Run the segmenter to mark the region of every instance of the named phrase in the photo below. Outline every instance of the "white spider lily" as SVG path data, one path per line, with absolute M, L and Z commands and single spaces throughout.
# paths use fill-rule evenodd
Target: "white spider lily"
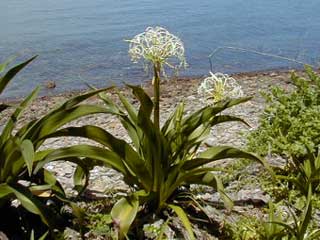
M 235 79 L 225 74 L 220 73 L 216 73 L 214 74 L 210 71 L 210 76 L 204 79 L 202 83 L 200 85 L 198 89 L 198 94 L 201 95 L 203 100 L 208 104 L 213 104 L 220 101 L 227 99 L 241 97 L 243 96 L 243 92 L 240 85 L 237 83 Z
M 133 62 L 137 62 L 141 59 L 146 62 L 150 62 L 154 64 L 166 65 L 172 68 L 177 69 L 186 66 L 185 53 L 183 42 L 177 37 L 169 32 L 164 28 L 158 26 L 154 27 L 150 27 L 146 28 L 145 32 L 139 34 L 135 36 L 132 40 L 128 40 L 129 44 L 129 54 Z M 174 60 L 176 61 L 169 62 L 169 60 Z

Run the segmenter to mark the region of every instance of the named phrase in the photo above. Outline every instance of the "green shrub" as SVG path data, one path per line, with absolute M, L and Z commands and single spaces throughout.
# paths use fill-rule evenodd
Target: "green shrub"
M 319 230 L 312 227 L 313 217 L 313 205 L 312 196 L 316 194 L 319 190 L 320 156 L 319 157 L 320 134 L 320 77 L 309 67 L 305 68 L 308 79 L 301 77 L 292 72 L 291 79 L 295 89 L 287 91 L 278 87 L 272 88 L 270 93 L 263 93 L 267 105 L 260 119 L 260 126 L 249 135 L 248 140 L 249 149 L 261 155 L 274 154 L 282 157 L 286 159 L 287 163 L 284 169 L 277 169 L 278 188 L 284 195 L 276 195 L 281 204 L 285 201 L 290 214 L 290 220 L 284 220 L 279 218 L 268 223 L 269 227 L 272 231 L 268 233 L 268 239 L 318 239 L 320 234 Z M 294 205 L 301 204 L 300 199 L 304 199 L 305 205 L 302 210 L 295 211 Z M 279 232 L 274 234 L 272 229 L 276 229 L 280 227 L 283 229 Z M 274 216 L 274 209 L 270 208 L 269 216 Z M 290 196 L 295 195 L 294 199 Z
M 248 138 L 248 145 L 250 150 L 261 155 L 274 154 L 284 157 L 288 162 L 288 167 L 298 169 L 305 159 L 309 158 L 309 152 L 316 154 L 318 150 L 320 142 L 320 77 L 310 67 L 306 67 L 307 79 L 298 76 L 292 72 L 291 80 L 295 87 L 291 92 L 278 87 L 273 87 L 270 93 L 263 93 L 266 101 L 266 107 L 260 118 L 259 127 L 250 134 Z

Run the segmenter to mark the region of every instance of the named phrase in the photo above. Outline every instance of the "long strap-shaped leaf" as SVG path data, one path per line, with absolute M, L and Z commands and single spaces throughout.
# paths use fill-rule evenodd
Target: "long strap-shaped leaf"
M 23 137 L 29 139 L 33 141 L 40 138 L 44 135 L 49 134 L 66 123 L 86 115 L 95 113 L 108 112 L 105 108 L 97 106 L 89 105 L 76 105 L 88 98 L 108 89 L 108 88 L 104 89 L 96 90 L 85 94 L 77 96 L 67 101 L 59 107 L 50 112 L 40 119 L 33 124 L 26 132 Z
M 225 207 L 229 210 L 233 209 L 233 202 L 227 194 L 225 193 L 223 185 L 221 181 L 216 174 L 210 171 L 208 171 L 201 173 L 195 173 L 198 171 L 190 171 L 186 177 L 184 181 L 188 184 L 197 184 L 204 185 L 212 187 L 219 192 L 220 196 L 224 203 Z
M 76 168 L 76 169 L 73 176 L 74 188 L 77 192 L 78 190 L 79 195 L 83 192 L 88 185 L 89 183 L 89 177 L 90 171 L 89 173 L 89 168 L 85 167 L 80 167 L 79 164 Z
M 149 120 L 150 119 L 153 108 L 154 107 L 153 104 L 152 100 L 150 98 L 141 87 L 136 86 L 132 85 L 126 85 L 132 89 L 133 93 L 138 99 L 140 103 L 140 107 L 138 115 L 139 113 L 140 115 L 142 111 L 143 112 Z
M 186 214 L 182 208 L 176 205 L 170 204 L 167 206 L 172 209 L 177 215 L 183 224 L 187 231 L 188 235 L 188 236 L 190 239 L 191 240 L 195 240 L 195 237 L 192 228 L 191 224 Z
M 163 189 L 164 193 L 162 201 L 165 202 L 178 187 L 185 184 L 188 184 L 194 176 L 197 176 L 211 171 L 215 171 L 218 169 L 214 168 L 205 168 L 207 167 L 200 168 L 196 168 L 189 171 L 184 171 L 178 166 L 180 165 L 176 165 L 170 169 L 166 180 L 163 185 Z M 217 185 L 210 184 L 212 185 L 209 185 L 213 187 L 217 190 Z
M 122 104 L 127 112 L 129 117 L 131 121 L 136 122 L 137 122 L 137 116 L 138 114 L 136 110 L 132 104 L 118 91 L 117 94 Z
M 69 158 L 74 159 L 72 158 L 86 157 L 84 158 L 94 159 L 101 163 L 105 165 L 109 165 L 118 171 L 124 174 L 128 174 L 127 169 L 123 163 L 121 158 L 115 153 L 109 150 L 94 146 L 86 145 L 77 145 L 69 147 L 52 150 L 46 150 L 37 152 L 35 158 L 35 162 L 37 162 L 37 165 L 34 171 L 36 172 L 40 169 L 47 163 L 52 161 L 61 160 Z
M 34 100 L 38 93 L 40 89 L 39 87 L 35 89 L 34 89 L 30 95 L 23 100 L 15 110 L 13 114 L 10 117 L 10 118 L 6 124 L 6 125 L 1 135 L 1 138 L 3 142 L 7 140 L 12 134 L 12 131 L 15 126 L 16 122 L 18 121 L 19 117 L 25 108 L 29 106 L 32 101 Z
M 142 88 L 129 85 L 129 87 L 133 90 L 133 94 L 138 98 L 140 102 L 140 106 L 138 114 L 138 125 L 143 132 L 144 139 L 140 139 L 142 140 L 140 144 L 142 144 L 141 148 L 144 152 L 144 156 L 147 164 L 149 164 L 152 170 L 153 182 L 153 191 L 158 191 L 161 187 L 163 177 L 164 179 L 163 173 L 168 167 L 168 160 L 166 148 L 167 144 L 160 130 L 155 127 L 154 123 L 150 119 L 153 108 L 153 105 L 152 101 Z M 160 169 L 165 169 L 162 171 L 158 171 Z
M 201 125 L 209 122 L 211 118 L 212 118 L 217 114 L 221 112 L 226 109 L 239 104 L 247 101 L 251 99 L 251 97 L 246 97 L 248 98 L 242 98 L 229 100 L 222 102 L 219 103 L 213 106 L 208 106 L 204 108 L 197 111 L 185 119 L 184 119 L 183 123 L 184 129 L 183 131 L 185 135 L 188 135 L 192 133 L 195 129 Z
M 175 110 L 167 120 L 164 124 L 161 130 L 162 132 L 166 137 L 171 135 L 173 134 L 170 134 L 171 131 L 176 132 L 176 130 L 175 128 L 180 126 L 181 125 L 181 121 L 184 113 L 184 103 L 180 103 L 176 108 Z
M 12 137 L 6 141 L 2 147 L 1 151 L 0 166 L 0 182 L 8 182 L 17 177 L 17 170 L 21 168 L 25 163 L 22 157 L 20 146 L 20 141 L 16 137 Z
M 17 185 L 0 184 L 0 192 L 3 191 L 7 193 L 9 192 L 12 194 L 14 194 L 21 203 L 23 207 L 27 209 L 29 211 L 40 216 L 43 222 L 47 224 L 49 226 L 53 227 L 57 224 L 59 224 L 59 221 L 56 221 L 58 217 L 59 216 L 56 216 L 45 207 L 47 206 L 44 205 L 34 196 L 32 194 L 29 190 L 21 186 Z
M 308 227 L 308 226 L 312 219 L 312 187 L 310 183 L 309 185 L 307 199 L 306 206 L 300 218 L 300 222 L 299 231 L 300 235 L 303 236 L 306 234 Z
M 190 152 L 190 149 L 197 147 L 200 144 L 205 140 L 207 136 L 210 132 L 210 128 L 216 125 L 221 123 L 235 121 L 245 123 L 243 124 L 248 125 L 245 121 L 240 118 L 228 115 L 220 115 L 216 116 L 213 116 L 212 119 L 205 124 L 201 125 L 188 135 L 184 135 L 183 131 L 182 133 L 181 133 L 183 141 L 175 147 L 176 151 L 173 153 L 175 158 L 180 155 L 184 156 Z
M 34 148 L 32 143 L 30 140 L 26 139 L 27 140 L 23 140 L 20 145 L 20 150 L 25 163 L 26 164 L 29 175 L 30 177 L 32 173 L 32 172 L 34 156 Z
M 134 107 L 123 95 L 120 91 L 117 91 L 117 94 L 124 108 L 125 109 L 123 109 L 111 100 L 104 94 L 103 93 L 99 94 L 99 96 L 104 102 L 107 108 L 112 110 L 114 112 L 110 112 L 110 114 L 116 115 L 119 119 L 124 128 L 126 129 L 128 134 L 131 139 L 134 146 L 137 150 L 139 153 L 140 151 L 140 140 L 142 135 L 142 131 L 138 128 L 137 129 L 137 124 L 138 114 Z M 125 112 L 126 110 L 127 114 Z
M 139 206 L 139 201 L 138 197 L 134 196 L 131 197 L 123 198 L 118 201 L 113 207 L 111 211 L 111 215 L 113 220 L 115 224 L 118 229 L 119 234 L 119 238 L 120 240 L 125 238 L 126 237 L 130 227 L 134 220 L 138 212 Z
M 26 61 L 14 67 L 7 72 L 4 76 L 0 78 L 0 94 L 1 94 L 7 85 L 14 76 L 19 72 L 27 65 L 34 60 L 37 56 L 34 56 Z
M 144 186 L 146 190 L 149 190 L 152 185 L 152 178 L 150 173 L 146 167 L 146 163 L 128 143 L 121 139 L 115 137 L 111 134 L 105 130 L 101 128 L 96 126 L 87 125 L 80 127 L 71 127 L 62 129 L 57 131 L 52 134 L 45 136 L 45 138 L 54 137 L 68 136 L 81 137 L 87 138 L 97 142 L 105 146 L 110 149 L 115 153 L 122 159 L 131 175 L 136 176 L 140 179 L 140 183 Z
M 253 154 L 233 147 L 225 146 L 213 146 L 215 147 L 211 147 L 207 150 L 200 154 L 198 158 L 187 161 L 184 163 L 181 169 L 186 170 L 190 170 L 204 165 L 211 162 L 222 159 L 231 158 L 244 158 L 252 160 L 262 164 L 268 169 L 270 170 L 270 168 L 266 162 L 261 158 Z
M 8 65 L 16 59 L 16 56 L 12 56 L 10 57 L 6 60 L 4 61 L 6 62 L 1 63 L 0 66 L 0 73 L 1 73 L 6 69 Z
M 28 131 L 23 138 L 29 138 L 34 142 L 36 150 L 40 146 L 44 139 L 43 137 L 55 131 L 55 130 L 63 125 L 81 117 L 84 116 L 97 113 L 104 113 L 108 111 L 104 108 L 99 106 L 91 105 L 82 105 L 76 106 L 70 109 L 62 110 L 51 115 L 46 117 L 46 118 L 41 120 L 33 125 Z
M 127 115 L 125 115 L 119 116 L 121 122 L 123 126 L 127 131 L 127 132 L 133 143 L 133 144 L 137 150 L 137 151 L 141 153 L 140 144 L 140 140 L 142 137 L 143 133 L 139 127 L 138 126 L 138 113 L 133 105 L 129 102 L 127 98 L 126 98 L 118 91 L 117 93 L 120 100 L 127 113 Z M 150 168 L 149 171 L 151 171 Z

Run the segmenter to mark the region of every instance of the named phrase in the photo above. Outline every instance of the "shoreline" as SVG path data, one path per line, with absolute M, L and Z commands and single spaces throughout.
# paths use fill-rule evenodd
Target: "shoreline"
M 276 68 L 272 69 L 244 72 L 239 72 L 233 73 L 228 75 L 235 78 L 235 79 L 240 78 L 239 80 L 248 77 L 253 77 L 268 76 L 273 77 L 279 75 L 287 77 L 287 75 L 294 71 L 299 74 L 303 73 L 304 68 Z M 38 95 L 34 101 L 46 99 L 51 98 L 61 98 L 61 97 L 65 98 L 70 97 L 81 94 L 88 91 L 89 89 L 65 90 L 67 91 L 57 92 L 51 91 L 51 89 L 45 86 L 42 86 L 42 89 L 47 92 Z M 167 80 L 162 80 L 162 85 L 168 82 L 173 81 L 186 81 L 197 79 L 200 81 L 208 75 L 196 76 L 181 76 L 177 76 L 171 77 Z M 20 96 L 14 97 L 6 97 L 2 98 L 0 97 L 0 101 L 4 103 L 16 104 L 22 101 L 25 98 Z M 151 80 L 146 80 L 143 84 L 139 84 L 145 88 L 148 88 L 151 84 Z M 122 90 L 126 87 L 122 84 L 120 85 L 113 85 L 118 88 Z M 101 88 L 112 87 L 110 86 L 100 86 L 96 88 Z
M 188 110 L 192 111 L 203 107 L 203 103 L 201 103 L 197 90 L 204 77 L 173 77 L 172 79 L 161 81 L 161 87 L 160 102 L 162 110 L 168 115 L 172 112 L 177 103 L 183 101 L 187 104 L 189 103 L 190 105 Z M 242 88 L 245 96 L 253 96 L 252 104 L 256 105 L 257 111 L 261 111 L 264 104 L 264 99 L 260 96 L 260 91 L 268 91 L 271 85 L 272 86 L 278 85 L 286 88 L 290 87 L 290 80 L 291 70 L 276 70 L 230 74 L 239 84 Z M 87 90 L 68 91 L 54 95 L 50 95 L 38 96 L 25 110 L 18 122 L 18 127 L 29 121 L 39 118 L 46 114 L 69 99 L 80 94 L 89 91 Z M 12 113 L 15 105 L 19 104 L 24 98 L 8 98 L 4 100 L 0 100 L 2 102 L 13 105 L 13 107 L 6 110 L 0 114 L 0 130 Z M 134 103 L 138 102 L 134 99 L 130 90 L 124 86 L 118 87 L 119 91 L 127 97 Z M 153 86 L 150 80 L 145 82 L 142 86 L 151 98 L 153 94 Z M 95 96 L 85 101 L 88 103 L 102 104 L 102 101 Z M 117 99 L 114 89 L 107 92 L 113 100 Z M 300 70 L 294 70 L 300 75 L 303 72 Z M 256 125 L 256 120 L 253 120 L 254 126 Z

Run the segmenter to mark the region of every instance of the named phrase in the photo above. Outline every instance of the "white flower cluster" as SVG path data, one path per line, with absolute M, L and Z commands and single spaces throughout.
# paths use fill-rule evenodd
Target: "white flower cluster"
M 164 64 L 170 67 L 175 69 L 187 66 L 186 65 L 184 43 L 177 37 L 169 32 L 164 28 L 157 26 L 155 27 L 148 27 L 144 32 L 137 35 L 131 40 L 127 40 L 130 43 L 129 48 L 129 54 L 133 62 L 137 62 L 141 59 L 145 61 L 150 61 L 154 64 L 157 63 Z M 169 59 L 174 59 L 175 57 L 176 61 L 171 63 L 168 62 Z
M 202 83 L 200 85 L 198 89 L 198 93 L 207 104 L 213 104 L 226 99 L 241 97 L 243 96 L 243 92 L 240 85 L 237 83 L 235 79 L 225 74 L 220 73 L 216 73 L 214 74 L 210 71 L 210 76 L 204 79 Z

